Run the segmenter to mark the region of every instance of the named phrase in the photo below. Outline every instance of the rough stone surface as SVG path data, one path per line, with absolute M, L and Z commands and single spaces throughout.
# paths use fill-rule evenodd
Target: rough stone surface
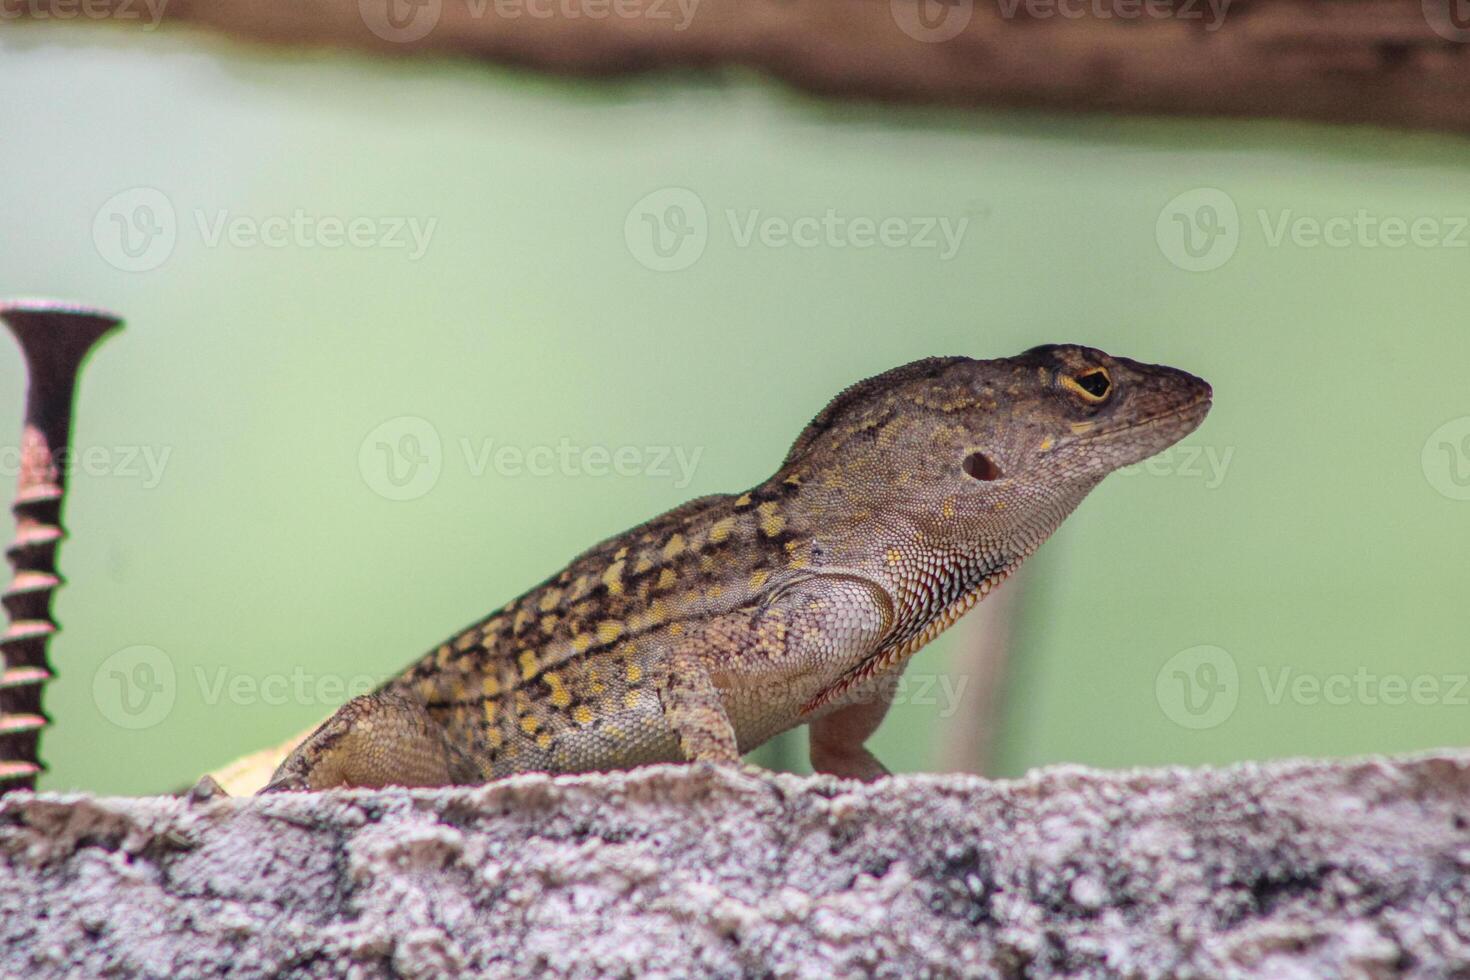
M 1067 767 L 1004 783 L 956 776 L 903 776 L 868 785 L 813 778 L 661 767 L 602 777 L 520 777 L 476 789 L 307 794 L 211 801 L 20 794 L 0 800 L 0 976 L 406 976 L 833 975 L 1435 977 L 1470 972 L 1470 751 L 1406 758 L 1107 773 Z

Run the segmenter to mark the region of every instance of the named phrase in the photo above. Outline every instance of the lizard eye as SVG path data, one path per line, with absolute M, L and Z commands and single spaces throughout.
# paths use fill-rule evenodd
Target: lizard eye
M 963 462 L 962 467 L 965 473 L 975 479 L 988 482 L 999 479 L 1001 475 L 999 467 L 989 456 L 980 452 L 974 452 L 967 456 Z
M 1081 395 L 1087 402 L 1098 403 L 1105 399 L 1111 390 L 1111 380 L 1106 370 L 1102 368 L 1093 368 L 1074 377 L 1063 377 L 1063 384 Z

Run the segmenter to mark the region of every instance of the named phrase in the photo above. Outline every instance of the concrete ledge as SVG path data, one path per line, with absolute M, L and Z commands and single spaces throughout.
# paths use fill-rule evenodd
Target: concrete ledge
M 1109 773 L 1065 767 L 1009 783 L 954 776 L 900 776 L 875 784 L 670 767 L 591 777 L 522 777 L 475 789 L 308 794 L 210 801 L 19 794 L 0 799 L 0 975 L 13 976 L 354 976 L 715 974 L 825 977 L 858 973 L 1049 977 L 1067 975 L 1443 976 L 1470 968 L 1470 751 L 1416 757 Z

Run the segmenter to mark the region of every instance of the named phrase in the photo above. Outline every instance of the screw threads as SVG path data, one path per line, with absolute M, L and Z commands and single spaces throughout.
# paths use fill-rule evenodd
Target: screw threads
M 16 536 L 5 552 L 14 574 L 0 598 L 9 623 L 0 639 L 0 794 L 16 788 L 33 788 L 37 776 L 44 768 L 39 755 L 39 737 L 49 720 L 42 709 L 42 689 L 52 675 L 47 653 L 49 639 L 58 629 L 51 610 L 52 594 L 63 582 L 56 569 L 57 548 L 64 535 L 61 516 L 66 487 L 72 405 L 78 373 L 88 351 L 121 321 L 109 313 L 45 301 L 0 302 L 0 318 L 16 337 L 25 359 L 28 383 L 16 497 L 12 508 L 16 522 Z

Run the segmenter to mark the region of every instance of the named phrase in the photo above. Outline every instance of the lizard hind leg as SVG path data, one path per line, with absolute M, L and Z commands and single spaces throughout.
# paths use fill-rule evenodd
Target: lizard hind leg
M 433 719 L 420 701 L 397 691 L 381 691 L 351 699 L 307 738 L 282 762 L 262 792 L 297 790 L 322 790 L 340 787 L 378 788 L 388 786 L 428 787 L 482 782 L 484 777 L 470 759 L 451 743 L 443 726 Z

